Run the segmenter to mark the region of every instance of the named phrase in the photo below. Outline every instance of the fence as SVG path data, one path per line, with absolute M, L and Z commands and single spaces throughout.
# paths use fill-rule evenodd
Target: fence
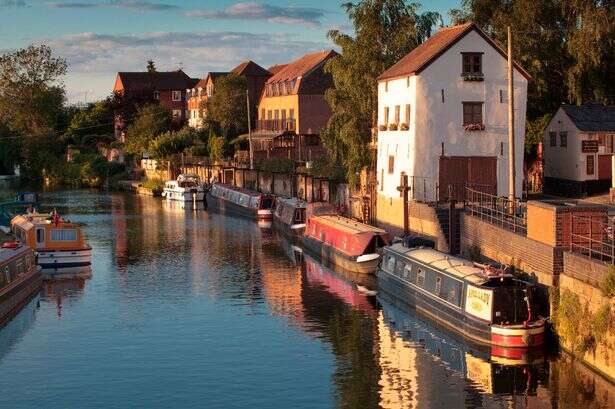
M 465 192 L 465 208 L 466 214 L 513 232 L 518 234 L 527 235 L 527 208 L 526 203 L 516 200 L 512 201 L 506 198 L 493 195 L 480 190 L 466 187 Z
M 615 227 L 613 222 L 604 216 L 593 217 L 585 216 L 571 215 L 571 222 L 570 251 L 574 253 L 582 255 L 592 259 L 614 264 L 615 262 L 615 248 L 614 237 Z

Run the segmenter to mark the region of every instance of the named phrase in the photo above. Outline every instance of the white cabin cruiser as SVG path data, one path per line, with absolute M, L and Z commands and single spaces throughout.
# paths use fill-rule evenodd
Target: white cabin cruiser
M 176 180 L 167 181 L 163 190 L 162 196 L 169 200 L 188 202 L 196 201 L 201 203 L 204 199 L 205 191 L 197 174 L 180 174 Z

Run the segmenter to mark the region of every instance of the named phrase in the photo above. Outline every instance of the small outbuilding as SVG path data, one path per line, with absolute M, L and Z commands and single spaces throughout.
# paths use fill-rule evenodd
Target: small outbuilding
M 593 102 L 578 106 L 574 105 L 562 105 L 555 114 L 545 130 L 544 137 L 544 192 L 563 196 L 580 197 L 608 191 L 612 184 L 612 163 L 614 150 L 615 128 L 615 106 L 607 106 Z

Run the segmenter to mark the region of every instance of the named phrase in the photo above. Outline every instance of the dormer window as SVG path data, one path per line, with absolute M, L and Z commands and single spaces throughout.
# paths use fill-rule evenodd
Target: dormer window
M 466 80 L 475 80 L 479 81 L 483 80 L 482 59 L 482 53 L 462 53 L 462 77 Z

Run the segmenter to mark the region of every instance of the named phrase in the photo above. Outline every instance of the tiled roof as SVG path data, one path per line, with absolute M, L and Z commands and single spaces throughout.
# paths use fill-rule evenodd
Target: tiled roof
M 209 78 L 211 77 L 213 82 L 215 83 L 215 82 L 219 77 L 230 74 L 227 72 L 209 72 L 206 76 L 196 83 L 193 88 L 201 88 L 205 89 Z
M 594 102 L 590 102 L 580 106 L 572 105 L 563 105 L 562 108 L 575 125 L 580 131 L 591 132 L 601 132 L 599 131 L 615 132 L 615 106 L 607 106 Z
M 293 80 L 300 76 L 304 76 L 311 71 L 333 56 L 337 55 L 336 51 L 330 50 L 324 51 L 307 54 L 296 60 L 288 64 L 282 69 L 281 69 L 270 78 L 266 83 L 273 83 Z
M 285 68 L 288 64 L 279 64 L 268 67 L 267 69 L 270 73 L 274 75 L 278 73 L 281 70 Z
M 178 90 L 185 89 L 191 86 L 191 78 L 179 69 L 178 71 L 164 72 L 117 72 L 120 79 L 125 90 L 142 90 L 146 89 L 165 90 Z
M 236 67 L 231 70 L 231 73 L 241 76 L 251 76 L 256 77 L 260 76 L 263 77 L 268 77 L 272 75 L 269 71 L 257 64 L 250 60 L 243 62 Z
M 424 42 L 405 56 L 379 76 L 378 80 L 382 80 L 417 74 L 425 68 L 467 34 L 474 29 L 480 35 L 501 54 L 506 58 L 506 52 L 492 39 L 477 26 L 472 21 L 464 24 L 442 28 L 435 33 Z M 529 74 L 515 62 L 516 69 L 529 80 Z

